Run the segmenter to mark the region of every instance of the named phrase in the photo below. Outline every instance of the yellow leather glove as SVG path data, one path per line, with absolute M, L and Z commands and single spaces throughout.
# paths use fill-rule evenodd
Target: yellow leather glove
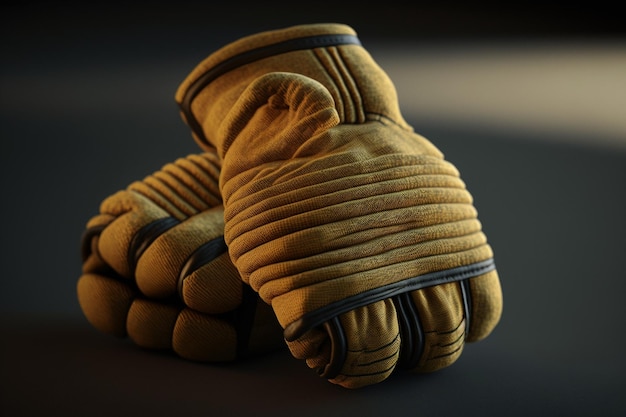
M 217 151 L 222 167 L 218 183 L 224 200 L 225 238 L 232 259 L 241 276 L 272 307 L 283 329 L 290 352 L 331 382 L 351 389 L 384 381 L 396 368 L 428 373 L 455 363 L 466 343 L 488 337 L 500 319 L 502 307 L 501 288 L 490 247 L 484 235 L 471 197 L 457 170 L 430 141 L 415 132 L 402 117 L 393 83 L 360 43 L 353 29 L 343 24 L 311 24 L 254 34 L 225 46 L 203 60 L 182 83 L 175 97 L 198 145 L 203 149 Z
M 242 282 L 228 255 L 223 236 L 223 208 L 217 184 L 219 164 L 214 152 L 180 158 L 159 171 L 106 198 L 101 204 L 100 213 L 89 220 L 82 241 L 83 272 L 77 283 L 78 300 L 87 319 L 98 330 L 120 337 L 127 337 L 143 348 L 173 351 L 181 357 L 198 361 L 231 361 L 244 356 L 268 351 L 284 345 L 282 330 L 269 306 L 258 299 L 258 295 Z

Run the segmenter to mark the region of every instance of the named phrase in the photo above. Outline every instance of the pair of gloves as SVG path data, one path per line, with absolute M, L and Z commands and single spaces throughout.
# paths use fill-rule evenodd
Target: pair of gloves
M 82 241 L 83 272 L 77 283 L 78 301 L 88 321 L 99 331 L 128 338 L 143 348 L 169 350 L 185 359 L 208 362 L 227 362 L 285 347 L 329 382 L 351 389 L 379 383 L 396 371 L 432 372 L 449 366 L 459 358 L 466 343 L 485 339 L 497 325 L 502 311 L 502 295 L 492 251 L 481 228 L 471 196 L 457 170 L 430 141 L 415 132 L 402 117 L 394 85 L 361 44 L 353 28 L 342 24 L 310 24 L 259 33 L 241 39 L 216 51 L 199 64 L 183 82 L 175 95 L 183 118 L 202 152 L 177 160 L 101 202 L 100 213 L 89 220 Z

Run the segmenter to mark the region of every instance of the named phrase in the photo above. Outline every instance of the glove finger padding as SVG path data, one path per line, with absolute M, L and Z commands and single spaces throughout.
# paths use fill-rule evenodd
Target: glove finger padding
M 242 279 L 270 303 L 282 327 L 291 352 L 332 382 L 351 389 L 384 381 L 397 368 L 428 372 L 448 366 L 458 358 L 466 341 L 477 341 L 489 335 L 499 320 L 502 308 L 501 288 L 492 255 L 470 195 L 457 170 L 430 141 L 419 135 L 401 118 L 394 84 L 360 44 L 353 30 L 342 24 L 303 25 L 254 35 L 228 45 L 204 60 L 182 84 L 177 94 L 183 116 L 201 148 L 217 150 L 222 166 L 219 183 L 224 200 L 226 243 Z
M 258 300 L 258 295 L 242 282 L 229 257 L 223 238 L 223 211 L 216 181 L 219 170 L 215 154 L 207 153 L 178 159 L 152 175 L 105 199 L 101 204 L 100 213 L 89 221 L 82 241 L 83 273 L 76 286 L 80 305 L 89 322 L 100 331 L 122 337 L 128 337 L 143 348 L 172 350 L 183 358 L 201 361 L 229 361 L 245 355 L 268 351 L 284 345 L 281 329 L 268 305 Z

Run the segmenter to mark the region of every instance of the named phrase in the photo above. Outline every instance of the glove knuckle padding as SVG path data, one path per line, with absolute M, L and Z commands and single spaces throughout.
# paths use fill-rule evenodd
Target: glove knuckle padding
M 236 359 L 237 334 L 235 329 L 228 321 L 187 308 L 180 309 L 175 306 L 159 303 L 153 300 L 138 299 L 133 302 L 128 315 L 127 325 L 130 338 L 138 345 L 146 348 L 157 349 L 171 349 L 181 357 L 198 361 L 227 361 Z
M 171 349 L 184 358 L 205 361 L 211 360 L 226 361 L 246 353 L 246 342 L 255 343 L 257 351 L 268 350 L 282 344 L 282 338 L 274 335 L 279 327 L 264 310 L 270 310 L 268 306 L 247 295 L 236 269 L 230 260 L 223 238 L 223 214 L 217 179 L 219 175 L 218 160 L 214 154 L 207 153 L 179 159 L 141 181 L 135 182 L 104 200 L 100 207 L 101 213 L 89 220 L 83 239 L 83 273 L 77 284 L 79 302 L 86 317 L 98 330 L 121 337 L 130 337 L 137 345 L 152 349 Z M 259 327 L 252 336 L 250 327 Z
M 398 367 L 427 372 L 448 366 L 458 358 L 466 341 L 485 338 L 497 324 L 501 313 L 501 292 L 490 249 L 469 193 L 457 170 L 432 143 L 416 133 L 401 117 L 393 84 L 354 37 L 354 31 L 342 25 L 306 25 L 245 38 L 211 55 L 183 82 L 177 96 L 195 138 L 204 149 L 217 149 L 222 168 L 219 182 L 224 201 L 225 237 L 232 259 L 242 277 L 274 309 L 292 353 L 334 383 L 353 388 L 383 381 Z
M 135 275 L 137 284 L 145 295 L 156 298 L 165 298 L 175 296 L 178 290 L 178 282 L 181 269 L 189 257 L 206 242 L 218 237 L 223 229 L 221 211 L 211 210 L 206 210 L 179 223 L 175 226 L 158 235 L 142 253 L 135 263 Z
M 82 310 L 92 325 L 99 331 L 121 337 L 127 336 L 126 323 L 126 318 L 133 300 L 137 295 L 131 286 L 121 281 L 99 274 L 84 272 L 79 279 L 77 286 L 78 299 Z

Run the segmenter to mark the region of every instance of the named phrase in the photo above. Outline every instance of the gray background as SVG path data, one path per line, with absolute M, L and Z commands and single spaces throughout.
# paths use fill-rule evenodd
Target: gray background
M 380 416 L 515 415 L 622 416 L 626 414 L 624 358 L 626 195 L 626 39 L 617 11 L 598 3 L 591 9 L 509 6 L 505 9 L 467 7 L 453 3 L 398 6 L 387 2 L 376 10 L 349 3 L 299 6 L 190 3 L 129 6 L 112 2 L 67 6 L 33 2 L 2 5 L 1 130 L 0 177 L 2 196 L 0 310 L 2 314 L 0 416 L 167 415 L 196 416 L 239 415 L 341 415 Z M 495 253 L 504 292 L 504 316 L 489 339 L 467 346 L 457 364 L 431 375 L 396 375 L 379 385 L 349 391 L 322 380 L 286 351 L 231 365 L 203 365 L 139 349 L 126 340 L 113 339 L 90 328 L 77 305 L 75 286 L 80 273 L 79 240 L 87 220 L 96 212 L 102 199 L 176 158 L 199 151 L 181 120 L 173 98 L 176 88 L 201 59 L 223 45 L 249 34 L 296 24 L 331 21 L 350 24 L 358 31 L 362 42 L 396 83 L 406 119 L 422 134 L 434 142 L 459 169 L 475 200 L 483 225 Z

